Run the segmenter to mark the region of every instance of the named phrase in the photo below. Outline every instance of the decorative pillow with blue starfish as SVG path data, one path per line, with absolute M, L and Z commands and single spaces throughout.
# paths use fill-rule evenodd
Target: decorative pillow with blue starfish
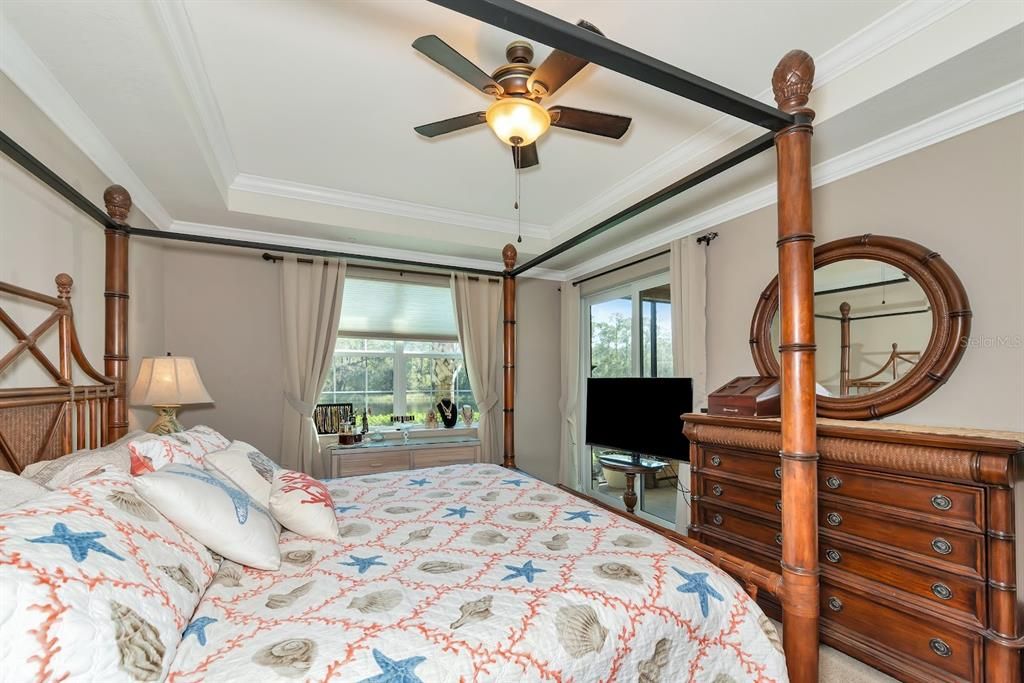
M 94 475 L 0 513 L 0 667 L 5 683 L 48 680 L 115 681 L 162 681 L 200 598 L 212 581 L 219 564 L 203 545 L 167 520 L 135 493 L 129 473 L 114 471 Z
M 215 552 L 237 563 L 259 569 L 277 570 L 281 562 L 278 541 L 280 529 L 265 506 L 258 502 L 228 479 L 214 472 L 186 464 L 169 464 L 154 472 L 137 477 L 133 481 L 138 494 L 174 523 Z

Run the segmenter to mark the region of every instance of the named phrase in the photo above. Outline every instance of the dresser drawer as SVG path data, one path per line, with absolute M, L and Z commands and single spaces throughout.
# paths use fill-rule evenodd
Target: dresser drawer
M 709 476 L 717 472 L 740 475 L 765 481 L 781 482 L 781 458 L 767 455 L 721 450 L 713 448 L 700 448 L 700 469 Z
M 947 563 L 964 567 L 979 577 L 983 575 L 983 537 L 975 534 L 922 524 L 895 521 L 891 518 L 877 517 L 823 501 L 819 501 L 819 529 L 824 532 L 839 532 L 890 546 L 893 553 L 899 555 L 903 550 L 915 553 L 933 563 Z
M 698 494 L 705 501 L 743 507 L 760 512 L 778 516 L 781 510 L 780 491 L 743 484 L 732 480 L 715 478 L 704 472 L 698 479 Z
M 983 641 L 980 636 L 951 626 L 932 616 L 925 618 L 891 608 L 847 590 L 830 584 L 826 580 L 821 587 L 821 617 L 877 643 L 881 648 L 895 650 L 918 661 L 934 670 L 936 681 L 962 680 L 971 681 L 980 680 Z
M 936 482 L 891 475 L 879 475 L 825 466 L 818 466 L 819 492 L 852 499 L 871 504 L 882 504 L 931 516 L 939 523 L 952 522 L 978 530 L 983 529 L 983 489 L 976 487 Z
M 414 468 L 420 468 L 471 463 L 475 462 L 477 449 L 473 447 L 447 447 L 443 448 L 415 450 L 411 451 L 412 459 Z
M 961 612 L 963 616 L 979 625 L 985 625 L 985 586 L 983 582 L 954 574 L 931 569 L 922 565 L 907 566 L 895 563 L 880 553 L 865 550 L 822 536 L 819 547 L 819 563 L 825 572 L 842 571 L 890 586 L 902 592 L 917 596 L 931 603 Z
M 346 452 L 332 455 L 334 462 L 340 471 L 338 476 L 353 476 L 384 472 L 405 470 L 409 469 L 410 461 L 408 450 L 398 452 L 376 453 L 354 453 Z
M 719 508 L 702 501 L 699 507 L 700 525 L 713 531 L 721 531 L 743 540 L 748 539 L 770 548 L 781 548 L 781 533 L 777 527 L 762 521 L 736 513 L 724 508 Z

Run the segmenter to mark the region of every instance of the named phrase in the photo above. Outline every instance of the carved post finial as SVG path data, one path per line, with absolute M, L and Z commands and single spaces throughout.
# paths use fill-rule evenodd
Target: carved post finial
M 504 246 L 502 253 L 502 257 L 505 269 L 508 271 L 513 269 L 516 263 L 518 253 L 514 245 L 509 243 Z
M 792 50 L 781 59 L 773 73 L 772 80 L 772 86 L 775 100 L 782 111 L 792 114 L 804 114 L 813 117 L 814 112 L 806 106 L 809 99 L 809 94 L 813 86 L 815 67 L 814 61 L 809 54 L 801 50 Z
M 68 273 L 60 273 L 55 278 L 55 282 L 57 286 L 58 298 L 62 299 L 66 299 L 70 298 L 70 292 L 73 285 L 73 279 Z
M 108 187 L 104 192 L 103 197 L 107 213 L 117 223 L 125 223 L 132 205 L 132 200 L 128 191 L 122 186 L 114 184 Z
M 844 300 L 840 305 L 839 309 L 842 316 L 845 317 L 849 317 L 850 311 L 851 311 L 851 307 L 849 303 Z

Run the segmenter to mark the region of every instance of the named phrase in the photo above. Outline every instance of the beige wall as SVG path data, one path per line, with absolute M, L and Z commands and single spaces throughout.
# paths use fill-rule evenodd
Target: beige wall
M 72 301 L 79 338 L 87 358 L 102 373 L 104 338 L 104 233 L 100 226 L 5 156 L 0 156 L 0 280 L 49 294 L 55 294 L 54 276 L 64 271 L 73 277 Z M 113 183 L 32 104 L 5 76 L 0 75 L 0 128 L 100 207 L 104 188 Z M 141 356 L 159 354 L 163 352 L 163 263 L 160 246 L 134 238 L 130 256 L 129 348 L 132 378 Z M 26 352 L 0 380 L 0 386 L 50 386 L 49 378 Z M 44 306 L 11 304 L 5 297 L 5 305 L 23 328 L 32 328 L 49 313 Z M 131 410 L 132 427 L 146 426 L 151 418 L 147 411 Z M 44 339 L 43 347 L 51 355 L 56 354 L 56 335 L 53 329 Z M 140 227 L 152 227 L 146 217 L 133 210 L 129 222 Z M 14 341 L 6 330 L 0 332 L 0 351 L 6 351 Z
M 973 309 L 972 345 L 948 382 L 922 403 L 888 420 L 917 424 L 1024 430 L 1024 271 L 1020 268 L 1024 253 L 1024 115 L 1018 114 L 814 190 L 814 226 L 820 243 L 862 233 L 888 234 L 912 240 L 940 253 L 962 279 Z M 714 389 L 736 376 L 755 373 L 748 346 L 750 320 L 757 297 L 777 269 L 775 257 L 776 218 L 774 205 L 716 227 L 720 235 L 708 251 L 708 386 Z
M 167 246 L 165 250 L 165 296 L 164 307 L 167 350 L 176 355 L 193 356 L 209 393 L 215 402 L 212 406 L 183 407 L 180 417 L 184 425 L 207 424 L 230 438 L 249 442 L 277 461 L 281 443 L 283 374 L 279 304 L 279 265 L 262 260 L 258 251 L 199 246 Z
M 516 429 L 515 434 L 517 465 L 527 473 L 551 483 L 557 482 L 559 469 L 560 414 L 558 405 L 561 391 L 560 364 L 560 283 L 547 280 L 523 278 L 517 282 L 517 355 L 516 363 L 517 395 L 515 410 Z

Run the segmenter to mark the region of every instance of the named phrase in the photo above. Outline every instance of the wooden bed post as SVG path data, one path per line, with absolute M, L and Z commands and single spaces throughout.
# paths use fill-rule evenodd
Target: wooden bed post
M 504 444 L 503 465 L 508 468 L 515 468 L 514 429 L 516 338 L 515 334 L 516 318 L 516 282 L 511 270 L 516 266 L 517 250 L 512 244 L 506 244 L 501 252 L 505 270 L 503 274 L 503 419 Z
M 784 56 L 771 77 L 774 95 L 780 109 L 797 117 L 794 124 L 779 131 L 776 136 L 778 183 L 778 224 L 780 331 L 782 440 L 780 454 L 782 462 L 782 569 L 784 602 L 784 643 L 790 679 L 793 683 L 817 683 L 818 675 L 819 568 L 818 563 L 816 404 L 813 279 L 814 275 L 814 238 L 812 220 L 810 145 L 814 112 L 806 107 L 813 82 L 814 62 L 807 53 L 795 49 Z
M 107 439 L 113 442 L 126 434 L 128 426 L 126 387 L 128 365 L 128 318 L 129 286 L 128 263 L 129 235 L 126 230 L 108 227 L 105 231 L 106 249 L 105 290 L 105 337 L 104 374 L 115 381 L 115 391 L 107 415 L 108 424 Z M 115 223 L 125 226 L 132 202 L 129 192 L 121 185 L 112 185 L 105 190 L 103 197 L 107 213 Z

